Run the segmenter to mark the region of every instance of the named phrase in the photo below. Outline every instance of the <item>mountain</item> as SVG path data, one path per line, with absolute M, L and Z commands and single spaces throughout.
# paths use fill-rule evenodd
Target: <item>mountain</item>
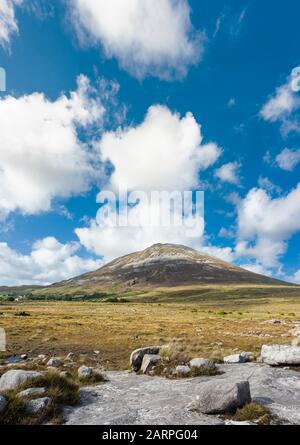
M 184 246 L 168 244 L 157 244 L 140 252 L 133 253 L 114 260 L 97 271 L 85 274 L 76 278 L 50 286 L 47 290 L 63 292 L 86 292 L 128 291 L 158 288 L 172 288 L 182 286 L 210 285 L 221 284 L 258 285 L 281 285 L 285 283 L 260 275 L 251 272 L 216 258 Z

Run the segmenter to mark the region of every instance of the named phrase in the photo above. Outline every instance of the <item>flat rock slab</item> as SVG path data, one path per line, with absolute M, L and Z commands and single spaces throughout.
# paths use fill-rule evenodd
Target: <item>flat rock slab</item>
M 267 405 L 273 414 L 281 418 L 283 422 L 300 425 L 300 373 L 295 371 L 271 367 L 264 365 L 251 363 L 247 364 L 223 365 L 219 368 L 225 374 L 211 377 L 199 377 L 191 379 L 169 380 L 157 377 L 152 377 L 125 372 L 116 372 L 106 373 L 110 381 L 102 386 L 82 389 L 82 406 L 75 408 L 66 408 L 65 413 L 68 425 L 168 425 L 216 425 L 226 423 L 221 417 L 201 414 L 189 410 L 188 406 L 195 400 L 197 386 L 204 382 L 215 380 L 230 383 L 245 380 L 250 382 L 251 393 L 253 400 Z

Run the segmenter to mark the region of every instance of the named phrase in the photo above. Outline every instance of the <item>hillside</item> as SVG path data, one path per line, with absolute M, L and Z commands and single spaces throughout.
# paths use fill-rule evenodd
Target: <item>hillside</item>
M 61 294 L 83 294 L 97 292 L 102 292 L 106 293 L 119 292 L 147 291 L 160 288 L 198 287 L 204 285 L 265 285 L 278 286 L 287 284 L 276 280 L 253 273 L 234 265 L 184 246 L 167 244 L 158 244 L 139 252 L 130 254 L 116 259 L 98 270 L 51 286 L 45 289 L 46 293 Z

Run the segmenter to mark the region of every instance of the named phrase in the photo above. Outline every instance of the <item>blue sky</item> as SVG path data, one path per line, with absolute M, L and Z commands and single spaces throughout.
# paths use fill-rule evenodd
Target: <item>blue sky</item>
M 114 0 L 110 2 L 87 0 L 3 0 L 0 4 L 0 64 L 7 72 L 7 92 L 0 94 L 0 239 L 0 284 L 49 283 L 93 269 L 116 256 L 145 247 L 150 243 L 171 241 L 187 244 L 259 272 L 300 283 L 300 189 L 299 182 L 300 160 L 300 94 L 297 82 L 300 54 L 299 1 L 257 1 L 139 0 Z M 205 234 L 196 239 L 186 239 L 182 233 L 159 230 L 145 233 L 143 229 L 132 231 L 102 228 L 95 220 L 99 206 L 95 199 L 102 188 L 115 188 L 125 178 L 131 185 L 131 189 L 164 190 L 205 189 Z

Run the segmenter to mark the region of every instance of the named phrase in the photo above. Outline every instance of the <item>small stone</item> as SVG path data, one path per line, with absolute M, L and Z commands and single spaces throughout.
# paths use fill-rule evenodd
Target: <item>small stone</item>
M 27 414 L 34 415 L 32 414 L 37 414 L 45 410 L 51 403 L 51 399 L 48 397 L 43 397 L 45 398 L 41 398 L 29 401 L 26 405 L 26 410 Z
M 242 353 L 225 357 L 224 358 L 224 363 L 229 364 L 235 364 L 246 363 L 252 360 L 249 353 L 243 352 Z
M 84 366 L 81 366 L 78 370 L 78 378 L 81 380 L 86 379 L 90 379 L 93 375 L 93 368 Z
M 40 388 L 29 388 L 17 394 L 18 397 L 30 397 L 41 396 L 45 394 L 46 392 L 46 388 L 42 387 Z
M 190 367 L 189 366 L 181 365 L 179 366 L 177 366 L 175 370 L 175 374 L 178 375 L 188 375 L 191 371 Z
M 60 358 L 58 357 L 53 357 L 47 362 L 47 366 L 52 367 L 57 367 L 61 366 L 62 363 Z
M 8 403 L 5 397 L 1 395 L 0 396 L 0 414 L 3 413 L 6 408 L 6 407 Z
M 28 381 L 33 380 L 34 382 L 34 380 L 43 376 L 43 374 L 39 372 L 34 371 L 16 370 L 10 370 L 1 376 L 0 381 L 0 391 L 14 390 Z
M 216 365 L 215 364 L 212 360 L 201 358 L 195 358 L 190 361 L 190 367 L 193 368 L 202 368 L 212 370 L 216 369 Z

